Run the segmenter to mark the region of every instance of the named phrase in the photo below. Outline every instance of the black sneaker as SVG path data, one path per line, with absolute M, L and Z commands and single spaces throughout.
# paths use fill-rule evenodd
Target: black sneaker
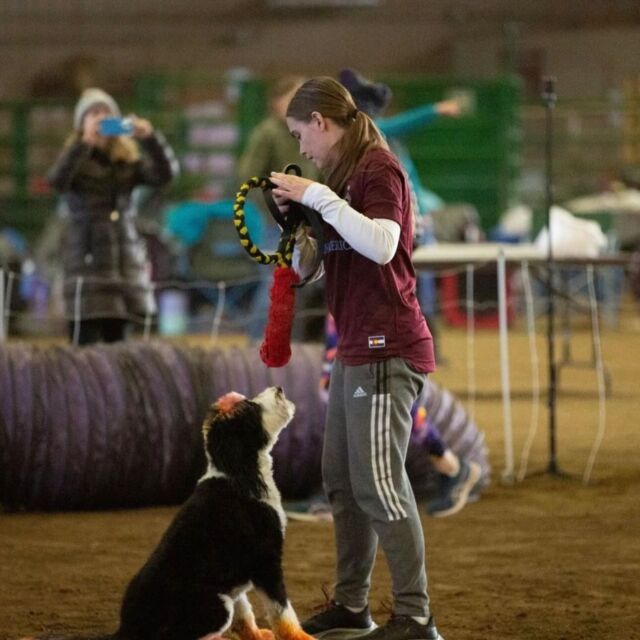
M 330 599 L 325 610 L 303 622 L 302 627 L 305 632 L 319 639 L 349 639 L 367 634 L 374 630 L 376 626 L 371 617 L 368 606 L 356 613 Z
M 481 468 L 479 464 L 473 461 L 469 462 L 461 461 L 460 465 L 460 469 L 457 475 L 451 478 L 444 476 L 442 478 L 439 495 L 435 498 L 427 503 L 427 512 L 430 516 L 437 517 L 445 517 L 456 514 L 466 505 L 471 491 L 480 478 L 481 474 Z
M 366 640 L 445 640 L 438 632 L 432 615 L 426 624 L 421 624 L 412 617 L 405 615 L 392 615 L 387 623 L 366 636 Z

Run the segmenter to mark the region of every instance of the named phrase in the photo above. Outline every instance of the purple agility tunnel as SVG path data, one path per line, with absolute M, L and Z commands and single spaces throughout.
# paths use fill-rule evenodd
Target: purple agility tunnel
M 251 397 L 270 385 L 280 385 L 297 406 L 296 415 L 273 450 L 275 477 L 284 499 L 303 500 L 321 491 L 320 462 L 326 405 L 318 392 L 323 350 L 320 344 L 295 344 L 288 366 L 269 370 L 261 361 L 256 347 L 192 347 L 159 341 L 132 341 L 120 344 L 85 347 L 41 347 L 23 343 L 0 345 L 0 502 L 6 510 L 67 510 L 121 508 L 180 503 L 189 495 L 205 467 L 200 427 L 209 404 L 231 389 Z M 444 440 L 454 451 L 481 464 L 482 476 L 476 491 L 489 483 L 490 469 L 482 435 L 453 396 L 430 381 L 420 399 Z M 420 447 L 411 445 L 406 466 L 417 496 L 426 498 L 433 490 L 437 476 Z

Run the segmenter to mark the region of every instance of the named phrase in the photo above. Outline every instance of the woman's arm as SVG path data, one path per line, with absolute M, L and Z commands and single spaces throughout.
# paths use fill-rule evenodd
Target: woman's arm
M 272 192 L 280 198 L 297 201 L 317 211 L 327 223 L 332 225 L 354 250 L 380 265 L 388 263 L 394 256 L 398 245 L 400 234 L 400 225 L 395 221 L 384 218 L 371 219 L 357 211 L 325 185 L 292 175 L 272 172 L 271 179 L 278 187 Z
M 143 184 L 156 187 L 160 187 L 169 183 L 179 172 L 179 164 L 175 155 L 162 133 L 156 131 L 148 135 L 139 139 L 140 145 L 144 152 L 144 156 L 140 164 L 138 180 Z
M 393 116 L 375 119 L 375 123 L 386 137 L 396 137 L 409 134 L 427 125 L 440 116 L 444 116 L 455 117 L 460 115 L 460 104 L 455 100 L 447 100 L 436 103 L 427 104 L 404 111 Z
M 326 222 L 332 225 L 354 250 L 380 265 L 388 264 L 394 256 L 398 245 L 400 234 L 400 225 L 393 220 L 381 218 L 372 219 L 355 210 L 343 199 L 338 196 L 328 187 L 319 183 L 313 183 L 305 190 L 302 200 L 303 204 L 318 211 Z

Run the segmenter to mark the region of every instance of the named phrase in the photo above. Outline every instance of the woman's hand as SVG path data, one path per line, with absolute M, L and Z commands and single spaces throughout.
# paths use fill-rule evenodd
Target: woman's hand
M 278 195 L 272 190 L 272 198 L 279 210 L 283 215 L 287 214 L 289 210 L 289 201 L 288 199 Z
M 312 180 L 294 175 L 277 172 L 271 172 L 269 178 L 277 187 L 272 190 L 273 197 L 279 207 L 281 202 L 283 203 L 289 201 L 301 202 L 305 191 L 309 185 L 313 184 Z
M 453 117 L 457 117 L 462 115 L 462 106 L 459 100 L 455 99 L 444 100 L 435 104 L 436 111 L 440 116 Z
M 133 126 L 133 137 L 139 139 L 147 138 L 152 135 L 153 131 L 153 127 L 149 120 L 137 117 L 135 114 L 130 116 Z

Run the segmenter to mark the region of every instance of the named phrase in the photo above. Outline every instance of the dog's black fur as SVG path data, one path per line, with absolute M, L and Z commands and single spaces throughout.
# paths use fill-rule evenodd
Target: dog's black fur
M 211 407 L 203 425 L 208 468 L 192 495 L 181 508 L 148 560 L 129 584 L 122 601 L 120 626 L 112 640 L 209 640 L 229 629 L 245 640 L 269 640 L 271 632 L 258 629 L 246 593 L 253 585 L 262 597 L 273 634 L 280 640 L 312 640 L 301 629 L 286 594 L 281 563 L 284 537 L 285 517 L 272 475 L 270 450 L 276 442 L 279 431 L 287 425 L 293 415 L 295 405 L 286 399 L 281 387 L 270 387 L 251 400 L 235 394 L 227 394 Z

